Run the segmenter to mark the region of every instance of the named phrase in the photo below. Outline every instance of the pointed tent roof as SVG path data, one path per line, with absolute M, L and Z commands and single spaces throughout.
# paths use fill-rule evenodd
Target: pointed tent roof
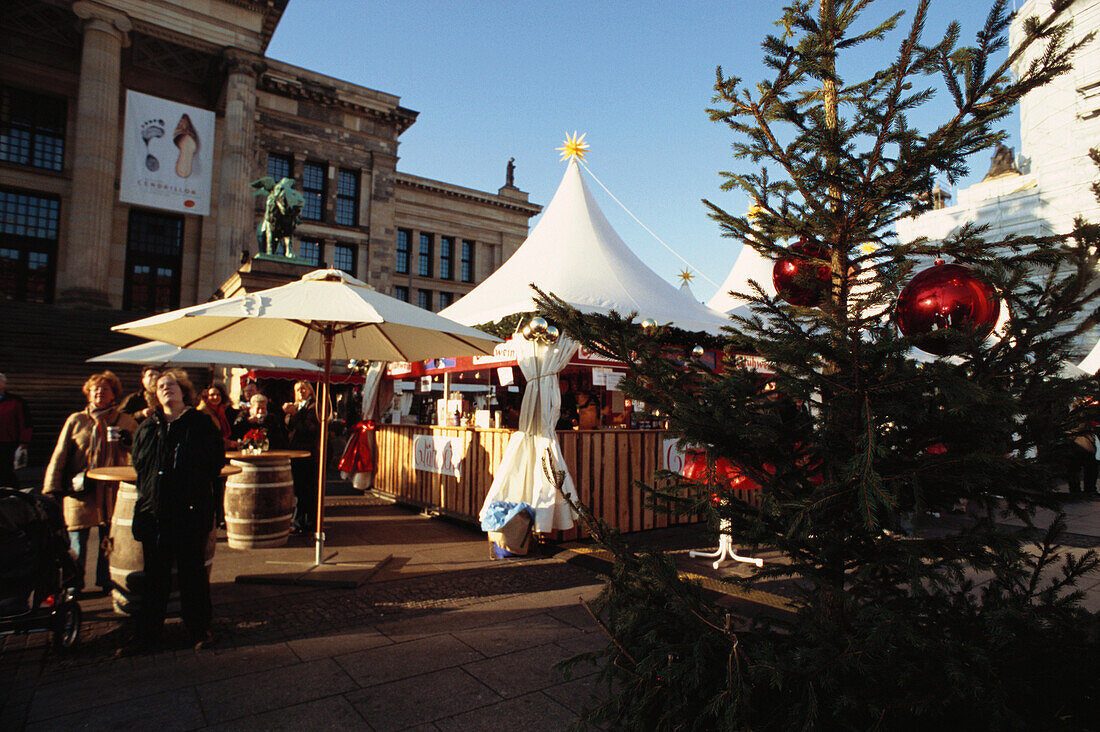
M 516 252 L 492 275 L 440 314 L 460 323 L 472 325 L 495 321 L 512 314 L 535 310 L 531 282 L 544 291 L 552 293 L 583 312 L 637 312 L 640 318 L 651 318 L 661 324 L 670 323 L 685 330 L 718 333 L 728 322 L 723 315 L 686 296 L 644 264 L 619 237 L 601 211 L 584 181 L 576 160 L 570 160 L 560 185 L 536 226 Z
M 762 255 L 750 246 L 744 245 L 727 276 L 716 293 L 706 304 L 718 312 L 727 313 L 747 305 L 745 300 L 733 297 L 730 292 L 751 293 L 752 289 L 748 283 L 752 280 L 756 281 L 768 295 L 773 297 L 777 295 L 772 276 L 774 262 Z

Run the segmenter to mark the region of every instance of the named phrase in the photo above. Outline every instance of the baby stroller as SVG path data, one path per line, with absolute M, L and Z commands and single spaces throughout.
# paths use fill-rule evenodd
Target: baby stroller
M 64 650 L 73 646 L 78 640 L 81 622 L 81 608 L 75 599 L 76 565 L 69 550 L 69 541 L 60 509 L 51 498 L 8 488 L 0 488 L 0 635 L 45 631 L 52 632 L 52 642 L 55 649 Z

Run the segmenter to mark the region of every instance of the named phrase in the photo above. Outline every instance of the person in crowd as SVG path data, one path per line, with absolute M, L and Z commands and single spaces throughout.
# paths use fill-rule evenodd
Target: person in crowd
M 241 396 L 236 408 L 236 416 L 231 423 L 243 415 L 247 417 L 249 412 L 252 397 L 260 393 L 259 389 L 255 381 L 249 380 L 243 383 L 241 387 Z
M 87 400 L 86 408 L 70 415 L 63 426 L 45 473 L 43 493 L 62 498 L 62 510 L 78 566 L 77 590 L 83 589 L 91 528 L 98 528 L 100 537 L 94 581 L 105 592 L 111 587 L 109 570 L 104 551 L 105 529 L 113 510 L 115 484 L 101 482 L 86 477 L 85 471 L 92 468 L 126 465 L 130 462 L 130 446 L 138 425 L 134 419 L 120 410 L 119 403 L 122 396 L 121 382 L 111 371 L 93 374 L 83 385 L 83 392 Z
M 235 411 L 231 417 L 228 397 L 221 384 L 214 382 L 200 392 L 198 410 L 210 416 L 222 435 L 228 449 L 236 446 L 232 434 L 232 424 L 235 418 Z
M 210 416 L 222 436 L 225 449 L 235 449 L 237 444 L 232 435 L 232 420 L 228 396 L 220 383 L 213 382 L 200 392 L 198 410 Z M 217 487 L 215 499 L 216 517 L 217 527 L 225 528 L 224 508 L 225 478 L 220 478 L 217 482 Z M 237 410 L 233 410 L 234 417 Z
M 121 411 L 130 415 L 139 423 L 146 418 L 151 415 L 155 401 L 155 385 L 160 375 L 160 368 L 153 366 L 146 366 L 142 368 L 141 379 L 142 388 L 128 395 L 122 403 Z
M 282 420 L 269 412 L 269 400 L 264 394 L 256 393 L 250 399 L 247 412 L 241 411 L 233 425 L 232 436 L 238 443 L 248 431 L 259 428 L 265 431 L 270 449 L 285 449 L 287 445 L 286 434 Z
M 588 391 L 583 389 L 578 392 L 576 399 L 577 419 L 577 425 L 580 430 L 594 430 L 600 427 L 601 410 L 598 402 Z
M 24 459 L 32 436 L 32 424 L 25 400 L 7 390 L 7 377 L 0 372 L 0 487 L 18 488 L 18 481 L 14 468 L 17 451 L 22 451 Z
M 316 402 L 312 385 L 306 381 L 299 381 L 294 384 L 295 401 L 284 404 L 283 409 L 288 432 L 290 449 L 310 451 L 309 457 L 293 459 L 291 465 L 296 503 L 292 523 L 292 533 L 300 535 L 310 533 L 316 527 L 316 512 L 320 424 L 316 412 Z
M 1065 458 L 1067 486 L 1070 493 L 1083 493 L 1089 495 L 1095 494 L 1097 490 L 1098 466 L 1096 458 L 1097 423 L 1094 419 L 1097 413 L 1097 403 L 1090 398 L 1075 406 L 1082 416 L 1080 427 L 1075 432 L 1065 452 L 1067 453 Z
M 160 645 L 171 582 L 171 568 L 176 565 L 182 618 L 196 650 L 210 646 L 215 639 L 211 631 L 212 611 L 209 580 L 205 566 L 205 547 L 215 519 L 215 487 L 225 460 L 224 440 L 212 420 L 194 409 L 195 391 L 185 372 L 178 369 L 169 369 L 162 373 L 156 384 L 157 404 L 153 414 L 140 426 L 134 438 L 133 463 L 137 473 L 137 493 L 132 530 L 134 539 L 142 543 L 144 566 L 143 601 L 138 614 L 138 646 L 145 651 Z

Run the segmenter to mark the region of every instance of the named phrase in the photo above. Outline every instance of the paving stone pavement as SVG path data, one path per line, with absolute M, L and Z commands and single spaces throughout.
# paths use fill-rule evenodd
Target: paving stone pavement
M 578 601 L 594 599 L 603 584 L 599 576 L 566 552 L 537 551 L 529 557 L 490 562 L 484 535 L 474 528 L 431 517 L 371 498 L 333 497 L 329 513 L 326 566 L 316 571 L 311 540 L 298 538 L 277 549 L 232 551 L 220 539 L 212 576 L 218 646 L 197 653 L 190 648 L 178 620 L 168 623 L 165 651 L 120 659 L 113 653 L 128 637 L 128 621 L 113 613 L 109 597 L 81 599 L 85 614 L 81 644 L 63 656 L 49 650 L 47 633 L 0 637 L 0 730 L 153 728 L 166 729 L 565 730 L 593 697 L 605 693 L 591 665 L 581 665 L 569 679 L 554 667 L 559 660 L 605 646 L 606 638 Z M 637 540 L 672 551 L 682 569 L 712 582 L 746 572 L 744 565 L 725 564 L 716 572 L 705 559 L 688 559 L 687 548 L 708 542 L 705 526 L 649 532 Z M 1082 548 L 1100 545 L 1100 500 L 1090 499 L 1069 505 L 1069 529 Z M 353 579 L 354 589 L 237 583 L 236 577 L 258 575 Z M 1086 606 L 1100 611 L 1100 577 L 1093 577 L 1086 589 Z
M 314 555 L 309 540 L 278 550 L 234 551 L 219 543 L 212 580 L 217 646 L 197 653 L 190 648 L 180 622 L 169 620 L 163 652 L 118 658 L 114 651 L 130 637 L 129 621 L 113 613 L 106 596 L 81 599 L 85 614 L 81 643 L 62 656 L 48 649 L 48 633 L 0 637 L 0 729 L 252 729 L 485 730 L 532 729 L 566 729 L 596 688 L 594 666 L 585 666 L 567 680 L 553 665 L 567 657 L 604 646 L 604 636 L 578 601 L 594 599 L 602 584 L 596 574 L 544 552 L 515 560 L 489 561 L 485 535 L 471 528 L 370 501 L 335 501 L 331 546 L 367 579 L 355 589 L 237 584 L 233 579 L 264 564 L 267 572 L 296 563 L 278 557 Z M 414 541 L 388 542 L 411 531 Z M 357 540 L 367 549 L 349 546 Z

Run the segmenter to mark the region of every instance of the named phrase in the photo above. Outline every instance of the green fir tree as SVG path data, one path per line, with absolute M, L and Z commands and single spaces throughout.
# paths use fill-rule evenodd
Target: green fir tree
M 609 693 L 586 720 L 613 729 L 1088 729 L 1100 727 L 1100 620 L 1082 606 L 1078 583 L 1098 567 L 1095 554 L 1061 547 L 1059 521 L 1047 531 L 1033 523 L 1039 509 L 1060 509 L 1068 444 L 1096 415 L 1097 381 L 1063 374 L 1076 338 L 1096 324 L 1097 228 L 1083 222 L 1068 236 L 987 241 L 980 227 L 966 226 L 941 242 L 898 242 L 894 223 L 927 208 L 927 193 L 938 175 L 953 181 L 967 173 L 966 159 L 1004 138 L 997 128 L 1024 94 L 1069 69 L 1076 47 L 1065 43 L 1064 2 L 1055 1 L 1052 15 L 1027 21 L 1025 41 L 1006 55 L 1009 15 L 1004 1 L 995 2 L 973 46 L 961 46 L 957 24 L 935 43 L 925 40 L 926 2 L 871 26 L 871 0 L 816 0 L 789 4 L 763 47 L 771 79 L 750 87 L 718 70 L 712 119 L 731 129 L 740 172 L 723 173 L 726 190 L 740 189 L 757 203 L 751 218 L 730 215 L 713 202 L 705 204 L 725 235 L 776 260 L 799 239 L 820 247 L 816 264 L 828 267 L 832 280 L 819 306 L 797 307 L 758 291 L 749 294 L 753 314 L 733 320 L 726 338 L 727 360 L 721 374 L 706 368 L 668 327 L 642 329 L 633 315 L 584 315 L 548 293 L 540 293 L 540 312 L 589 348 L 632 364 L 622 389 L 667 417 L 673 434 L 737 465 L 762 488 L 751 503 L 731 494 L 717 505 L 709 499 L 724 488 L 715 470 L 700 484 L 665 473 L 649 491 L 653 505 L 730 521 L 736 541 L 750 551 L 776 550 L 782 558 L 731 580 L 746 589 L 781 580 L 794 590 L 791 612 L 761 613 L 750 621 L 730 611 L 728 602 L 679 577 L 670 555 L 637 552 L 580 508 L 593 535 L 616 555 L 614 570 L 594 609 L 610 638 L 598 655 Z M 1012 316 L 998 340 L 961 329 L 901 337 L 888 312 L 905 283 L 938 256 L 967 265 L 993 285 Z M 905 36 L 890 64 L 869 78 L 853 81 L 845 73 L 848 58 L 878 52 L 896 26 Z M 913 128 L 906 117 L 935 93 L 948 95 L 955 113 L 929 133 Z M 738 367 L 734 352 L 758 353 L 771 363 L 778 394 L 762 391 L 761 374 Z M 1021 78 L 1010 75 L 1011 61 L 1033 43 L 1045 49 Z M 922 526 L 929 509 L 948 510 L 963 498 L 969 503 L 966 515 Z M 954 355 L 921 361 L 911 355 L 920 345 Z M 1029 523 L 1031 530 L 1012 530 L 997 519 L 1006 512 Z

